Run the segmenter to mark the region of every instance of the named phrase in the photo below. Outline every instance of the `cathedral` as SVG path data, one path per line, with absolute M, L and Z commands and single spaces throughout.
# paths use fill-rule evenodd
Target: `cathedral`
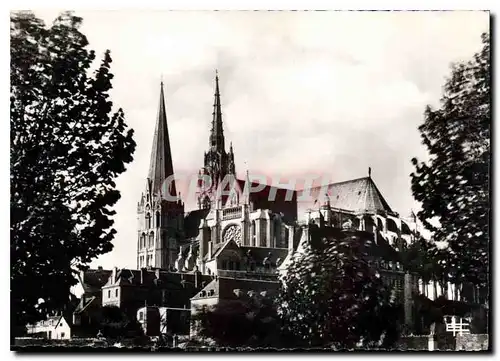
M 185 211 L 181 196 L 177 192 L 169 139 L 163 84 L 161 84 L 159 108 L 153 141 L 149 171 L 137 208 L 139 224 L 137 239 L 137 269 L 157 269 L 184 274 L 200 274 L 214 280 L 193 299 L 201 302 L 220 288 L 219 283 L 229 279 L 240 280 L 257 288 L 274 288 L 280 274 L 285 273 L 289 263 L 311 240 L 311 235 L 315 232 L 323 237 L 338 237 L 338 230 L 347 229 L 358 232 L 366 239 L 373 239 L 375 244 L 374 263 L 400 296 L 409 295 L 415 287 L 415 280 L 407 279 L 398 258 L 398 252 L 411 242 L 413 236 L 409 226 L 393 211 L 372 179 L 370 169 L 367 177 L 297 191 L 258 183 L 251 181 L 247 170 L 244 180 L 236 176 L 236 158 L 232 145 L 226 151 L 219 82 L 219 78 L 216 74 L 212 117 L 207 149 L 203 157 L 203 164 L 198 173 L 197 194 L 197 209 Z
M 137 243 L 137 268 L 157 268 L 180 272 L 190 272 L 197 268 L 202 274 L 217 275 L 224 271 L 249 271 L 261 268 L 268 270 L 275 269 L 287 255 L 289 243 L 293 241 L 293 231 L 297 218 L 297 191 L 256 183 L 249 180 L 248 171 L 244 180 L 236 177 L 235 156 L 231 144 L 227 152 L 224 134 L 218 74 L 216 74 L 214 100 L 208 148 L 203 157 L 203 165 L 200 170 L 197 194 L 198 209 L 186 212 L 175 185 L 175 180 L 166 183 L 166 179 L 175 179 L 169 139 L 163 84 L 160 90 L 160 101 L 154 136 L 149 170 L 144 189 L 139 201 L 137 210 L 139 223 Z M 231 256 L 227 256 L 231 247 L 239 249 Z M 275 195 L 273 201 L 268 200 L 270 194 Z

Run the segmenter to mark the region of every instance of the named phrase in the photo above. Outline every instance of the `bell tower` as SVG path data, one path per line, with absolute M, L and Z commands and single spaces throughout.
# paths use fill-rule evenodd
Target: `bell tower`
M 236 175 L 233 148 L 231 143 L 228 154 L 225 150 L 225 140 L 223 132 L 223 126 L 218 73 L 216 70 L 214 99 L 211 128 L 209 139 L 209 149 L 204 155 L 204 167 L 200 170 L 199 175 L 210 179 L 209 185 L 200 181 L 198 188 L 198 204 L 199 208 L 212 208 L 216 203 L 216 192 L 217 188 L 221 183 L 225 176 L 230 175 Z
M 154 135 L 149 170 L 144 191 L 141 195 L 137 208 L 138 220 L 137 263 L 137 268 L 150 267 L 167 269 L 173 266 L 178 252 L 178 242 L 183 238 L 183 227 L 184 205 L 176 189 L 168 130 L 163 86 L 163 82 L 161 83 L 159 108 Z

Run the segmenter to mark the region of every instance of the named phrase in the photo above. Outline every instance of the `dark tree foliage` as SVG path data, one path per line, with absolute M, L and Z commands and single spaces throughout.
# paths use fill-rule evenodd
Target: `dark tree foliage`
M 11 15 L 10 29 L 11 37 L 10 107 L 11 147 L 11 303 L 14 313 L 12 319 L 14 328 L 44 318 L 46 314 L 62 308 L 68 301 L 70 287 L 76 283 L 75 272 L 84 268 L 94 258 L 113 249 L 111 242 L 116 232 L 112 227 L 113 206 L 120 197 L 113 179 L 125 171 L 125 164 L 131 162 L 135 146 L 132 130 L 125 124 L 123 110 L 113 111 L 109 93 L 113 76 L 110 72 L 111 57 L 108 50 L 95 70 L 91 71 L 96 54 L 87 48 L 88 40 L 79 30 L 82 19 L 67 13 L 63 14 L 48 28 L 30 12 L 18 12 Z
M 487 315 L 483 306 L 478 304 L 469 303 L 460 301 L 449 300 L 442 296 L 432 300 L 423 295 L 419 294 L 413 297 L 417 316 L 422 320 L 422 324 L 424 328 L 423 333 L 428 333 L 431 325 L 434 323 L 444 325 L 444 316 L 471 317 L 471 331 L 475 331 L 472 333 L 486 333 Z
M 338 349 L 361 347 L 376 347 L 389 348 L 398 338 L 398 320 L 400 307 L 392 297 L 390 289 L 384 284 L 379 274 L 370 264 L 365 250 L 371 241 L 361 241 L 354 233 L 344 232 L 343 238 L 333 241 L 310 240 L 313 245 L 308 244 L 302 254 L 297 256 L 291 263 L 283 280 L 283 287 L 277 301 L 278 311 L 283 323 L 283 333 L 294 340 L 296 347 L 331 347 Z
M 444 86 L 444 92 L 439 110 L 428 107 L 425 112 L 425 121 L 419 128 L 424 143 L 431 157 L 427 162 L 419 162 L 414 157 L 412 161 L 416 168 L 415 172 L 411 174 L 413 195 L 422 205 L 422 210 L 418 216 L 428 229 L 433 232 L 434 241 L 447 243 L 447 251 L 440 254 L 440 262 L 446 269 L 451 281 L 457 284 L 472 282 L 480 287 L 486 287 L 488 283 L 489 263 L 489 227 L 490 209 L 489 186 L 491 109 L 490 104 L 490 54 L 489 35 L 483 34 L 483 48 L 469 62 L 458 64 L 453 67 L 451 76 Z M 429 223 L 433 219 L 439 222 L 438 226 Z
M 427 284 L 432 281 L 435 287 L 439 283 L 443 289 L 447 284 L 448 280 L 447 271 L 439 261 L 441 258 L 444 251 L 440 249 L 431 241 L 425 239 L 418 234 L 414 241 L 406 248 L 401 253 L 401 259 L 405 269 L 406 270 L 411 273 L 418 274 L 424 283 Z M 427 287 L 424 287 L 424 296 L 427 296 Z
M 117 340 L 127 338 L 142 336 L 143 332 L 141 327 L 137 320 L 133 319 L 125 314 L 120 308 L 113 306 L 104 306 L 101 310 L 100 332 L 104 337 Z
M 412 273 L 417 273 L 422 279 L 426 283 L 430 282 L 434 276 L 435 260 L 433 256 L 436 248 L 434 244 L 421 237 L 418 237 L 407 247 L 401 251 L 401 257 L 405 270 Z
M 198 337 L 212 339 L 218 346 L 231 347 L 278 347 L 281 343 L 279 331 L 279 321 L 276 312 L 276 308 L 271 298 L 255 293 L 253 295 L 241 294 L 239 298 L 234 300 L 226 300 L 221 302 L 210 308 L 205 306 L 198 310 L 196 314 L 192 317 Z

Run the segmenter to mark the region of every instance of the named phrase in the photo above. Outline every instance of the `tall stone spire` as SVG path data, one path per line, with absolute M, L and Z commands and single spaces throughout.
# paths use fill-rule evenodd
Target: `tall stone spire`
M 148 180 L 153 194 L 160 192 L 165 196 L 167 191 L 172 197 L 177 196 L 175 181 L 168 182 L 169 189 L 165 189 L 164 183 L 166 179 L 174 174 L 168 130 L 165 103 L 163 85 L 163 80 L 161 84 L 159 107 L 154 136 L 149 169 Z
M 210 136 L 210 147 L 215 148 L 220 151 L 225 149 L 223 130 L 222 116 L 221 107 L 220 94 L 218 73 L 216 69 L 215 86 L 215 92 L 214 97 L 212 126 Z
M 217 203 L 217 190 L 219 185 L 227 175 L 235 176 L 234 155 L 231 146 L 229 154 L 225 150 L 225 141 L 223 131 L 223 126 L 218 75 L 216 70 L 214 100 L 212 117 L 212 121 L 209 139 L 209 149 L 204 155 L 204 165 L 200 173 L 209 176 L 211 180 L 210 187 L 206 186 L 205 182 L 201 182 L 198 192 L 198 203 L 200 207 L 207 207 L 210 200 L 210 207 Z

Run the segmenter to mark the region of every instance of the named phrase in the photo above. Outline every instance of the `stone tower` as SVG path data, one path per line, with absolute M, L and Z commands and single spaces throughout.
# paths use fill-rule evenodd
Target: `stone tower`
M 159 108 L 154 135 L 149 170 L 144 190 L 138 203 L 138 232 L 137 255 L 137 268 L 150 267 L 169 269 L 177 258 L 178 242 L 182 239 L 184 206 L 176 189 L 167 122 L 163 85 L 163 81 L 161 84 Z
M 222 181 L 226 175 L 236 175 L 233 149 L 231 144 L 228 154 L 225 150 L 225 141 L 223 131 L 223 126 L 218 75 L 216 71 L 215 84 L 215 89 L 211 129 L 209 139 L 209 149 L 204 155 L 204 166 L 200 171 L 200 176 L 204 176 L 210 179 L 210 182 L 200 182 L 198 190 L 198 202 L 199 208 L 210 208 L 216 205 L 216 191 L 217 187 Z

